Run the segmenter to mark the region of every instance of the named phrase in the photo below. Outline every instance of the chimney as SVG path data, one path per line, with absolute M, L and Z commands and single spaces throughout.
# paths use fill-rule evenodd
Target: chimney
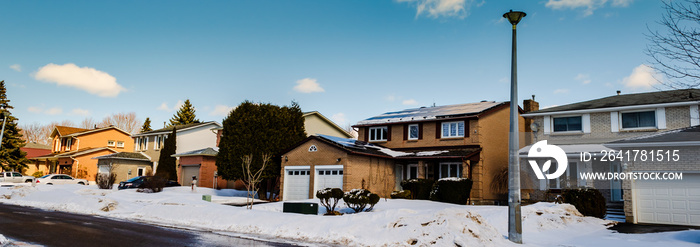
M 528 99 L 523 101 L 523 110 L 525 113 L 539 110 L 539 103 L 535 101 L 535 95 L 532 95 L 532 99 Z
M 620 92 L 622 91 L 618 90 L 616 91 L 617 95 L 620 95 L 622 93 Z

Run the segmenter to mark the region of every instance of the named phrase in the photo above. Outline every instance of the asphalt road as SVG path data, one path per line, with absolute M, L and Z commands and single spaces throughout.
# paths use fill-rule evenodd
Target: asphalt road
M 115 220 L 93 216 L 41 210 L 33 208 L 2 204 L 0 202 L 0 233 L 7 238 L 28 243 L 46 246 L 71 246 L 75 247 L 84 246 L 295 246 L 287 243 L 279 243 L 228 236 L 206 232 L 176 229 L 132 222 Z

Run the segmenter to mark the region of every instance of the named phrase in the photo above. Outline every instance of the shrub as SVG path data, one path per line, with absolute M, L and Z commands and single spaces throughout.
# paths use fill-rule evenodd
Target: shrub
M 327 215 L 337 215 L 335 209 L 339 200 L 343 198 L 344 193 L 341 189 L 337 188 L 325 188 L 327 189 L 318 190 L 316 193 L 316 197 L 318 197 L 322 206 L 326 207 Z
M 356 212 L 364 212 L 367 205 L 371 205 L 366 211 L 371 211 L 376 203 L 379 201 L 379 196 L 376 194 L 372 194 L 369 190 L 363 189 L 354 189 L 349 192 L 346 192 L 343 197 L 343 200 L 348 207 L 352 209 Z
M 136 191 L 138 192 L 151 193 L 155 193 L 160 192 L 162 191 L 167 182 L 168 181 L 164 178 L 156 176 L 152 176 L 154 177 L 146 177 L 144 178 L 144 182 L 141 187 Z
M 464 205 L 468 202 L 473 182 L 469 179 L 463 178 L 444 178 L 437 181 L 434 185 L 432 190 L 430 194 L 430 200 L 457 204 Z
M 411 191 L 409 190 L 403 190 L 399 191 L 395 191 L 391 193 L 390 197 L 393 199 L 411 199 Z
M 578 211 L 582 214 L 586 216 L 591 216 L 601 218 L 605 217 L 606 209 L 606 201 L 602 194 L 598 190 L 591 188 L 579 188 L 577 189 L 567 189 L 563 191 L 562 196 L 564 202 L 574 205 Z
M 429 199 L 432 188 L 435 181 L 431 179 L 411 179 L 409 180 L 405 180 L 401 182 L 401 185 L 404 190 L 410 190 L 412 194 L 413 199 L 427 200 Z
M 114 183 L 116 179 L 116 174 L 114 173 L 105 174 L 103 173 L 97 173 L 95 176 L 95 181 L 98 186 L 98 188 L 103 189 L 112 189 Z
M 32 176 L 36 178 L 38 178 L 44 176 L 43 171 L 37 171 L 33 173 Z

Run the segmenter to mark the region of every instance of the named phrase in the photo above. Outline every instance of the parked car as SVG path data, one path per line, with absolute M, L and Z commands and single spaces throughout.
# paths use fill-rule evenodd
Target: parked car
M 77 179 L 65 174 L 49 174 L 36 179 L 36 183 L 39 184 L 55 185 L 68 184 L 75 184 L 88 185 L 88 181 L 84 179 Z
M 144 184 L 146 180 L 155 178 L 155 176 L 138 176 L 125 181 L 120 182 L 118 188 L 119 190 L 133 188 L 143 188 Z M 166 182 L 165 187 L 172 187 L 181 186 L 178 182 L 171 180 L 170 180 Z
M 32 182 L 34 178 L 35 177 L 29 176 L 24 176 L 20 173 L 18 172 L 4 172 L 0 173 L 0 182 L 11 182 L 15 183 Z

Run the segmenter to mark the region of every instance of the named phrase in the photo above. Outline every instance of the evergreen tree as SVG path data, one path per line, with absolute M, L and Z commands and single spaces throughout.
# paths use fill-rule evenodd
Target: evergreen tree
M 151 121 L 150 118 L 147 117 L 144 123 L 141 128 L 141 133 L 149 131 L 152 131 L 151 125 Z
M 177 112 L 174 115 L 170 120 L 170 126 L 190 124 L 191 123 L 200 123 L 200 121 L 196 118 L 195 109 L 188 99 L 187 99 Z
M 4 80 L 0 82 L 0 118 L 6 117 L 5 127 L 0 148 L 0 162 L 3 170 L 12 170 L 21 172 L 24 169 L 28 168 L 27 164 L 29 161 L 26 157 L 26 153 L 19 148 L 24 147 L 25 142 L 22 138 L 21 130 L 17 125 L 17 118 L 11 115 L 10 110 L 14 108 L 9 104 L 10 100 L 7 97 L 5 84 Z
M 155 175 L 169 180 L 178 180 L 177 176 L 176 165 L 176 158 L 171 156 L 176 153 L 176 145 L 177 147 L 176 138 L 176 128 L 173 128 L 172 133 L 168 135 L 160 152 L 159 161 L 156 171 Z
M 243 178 L 242 159 L 245 155 L 253 155 L 253 160 L 251 166 L 251 170 L 259 170 L 263 162 L 262 158 L 265 154 L 274 155 L 306 138 L 303 115 L 298 103 L 292 102 L 292 106 L 286 106 L 282 107 L 269 104 L 257 104 L 246 101 L 230 112 L 223 122 L 223 134 L 220 141 L 216 164 L 219 176 L 228 180 L 234 180 Z M 281 166 L 281 159 L 276 156 L 263 172 L 262 178 L 273 182 L 280 176 Z M 263 200 L 267 192 L 273 188 L 267 188 L 263 180 L 263 186 L 260 187 L 259 195 Z

